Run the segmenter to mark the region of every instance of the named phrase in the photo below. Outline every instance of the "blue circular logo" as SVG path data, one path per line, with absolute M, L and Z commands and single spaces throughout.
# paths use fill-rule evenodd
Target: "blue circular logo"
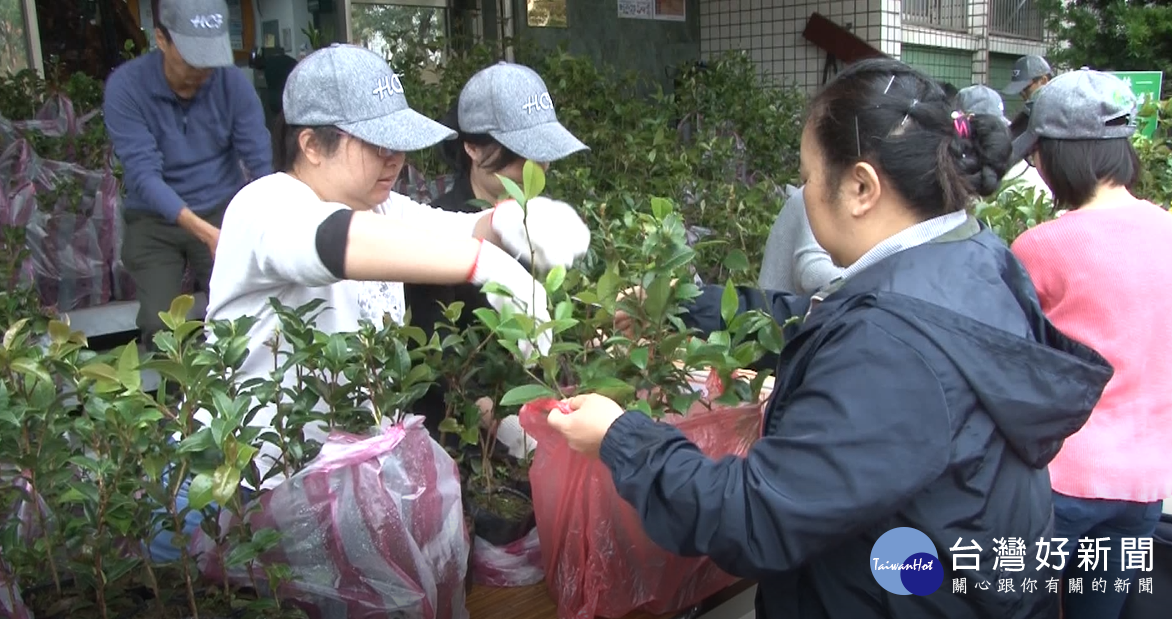
M 874 544 L 870 558 L 870 567 L 874 578 L 884 589 L 894 594 L 926 596 L 938 590 L 944 579 L 944 568 L 933 543 L 924 533 L 913 528 L 899 527 L 884 533 Z

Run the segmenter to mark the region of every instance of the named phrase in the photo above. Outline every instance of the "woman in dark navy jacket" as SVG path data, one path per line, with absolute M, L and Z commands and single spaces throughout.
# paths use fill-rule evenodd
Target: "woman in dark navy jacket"
M 777 377 L 761 438 L 744 458 L 708 459 L 679 432 L 595 394 L 571 399 L 569 415 L 554 410 L 549 418 L 577 450 L 597 454 L 610 469 L 619 493 L 636 508 L 650 537 L 665 548 L 686 556 L 707 555 L 729 573 L 758 580 L 757 615 L 760 619 L 868 618 L 1056 619 L 1059 595 L 1046 589 L 1058 572 L 1038 566 L 1040 557 L 1056 567 L 1061 559 L 1039 553 L 1038 540 L 1051 541 L 1052 507 L 1047 465 L 1064 441 L 1085 422 L 1113 371 L 1100 355 L 1058 333 L 1041 313 L 1031 281 L 1003 243 L 965 211 L 973 196 L 993 194 L 1009 162 L 1011 145 L 1001 118 L 955 115 L 938 84 L 896 60 L 860 61 L 843 72 L 814 99 L 802 139 L 801 161 L 807 209 L 816 238 L 846 273 L 811 299 L 740 289 L 741 309 L 769 308 L 779 321 L 805 315 L 776 361 Z M 885 532 L 898 527 L 916 528 L 930 539 L 943 570 L 941 587 L 924 595 L 892 594 L 871 573 L 874 558 L 898 565 L 907 557 L 872 557 L 874 544 Z M 690 313 L 691 324 L 705 332 L 720 328 L 720 289 L 707 288 Z M 998 538 L 1012 551 L 1014 537 L 1025 543 L 1020 572 L 1012 555 L 998 560 Z M 1076 560 L 1077 541 L 1065 544 L 1066 560 Z M 953 592 L 965 578 L 965 593 Z

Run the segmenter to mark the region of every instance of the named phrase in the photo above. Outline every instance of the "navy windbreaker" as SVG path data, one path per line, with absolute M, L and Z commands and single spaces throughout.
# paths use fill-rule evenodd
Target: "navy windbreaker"
M 1037 540 L 1052 538 L 1051 489 L 1046 467 L 1066 438 L 1084 425 L 1113 371 L 1099 354 L 1059 333 L 1043 315 L 1028 276 L 1002 242 L 971 218 L 961 232 L 898 253 L 858 273 L 814 308 L 800 325 L 791 328 L 777 364 L 775 388 L 767 407 L 764 434 L 745 458 L 707 459 L 675 429 L 632 411 L 622 416 L 607 434 L 600 452 L 621 495 L 636 508 L 650 537 L 664 548 L 685 556 L 708 555 L 728 573 L 759 580 L 757 610 L 759 619 L 844 619 L 944 617 L 950 619 L 1046 619 L 1058 617 L 1058 594 L 1046 592 L 1046 581 L 1058 574 L 1037 567 Z M 896 595 L 882 589 L 871 574 L 869 555 L 878 536 L 895 527 L 915 527 L 932 539 L 945 570 L 944 584 L 930 596 Z M 740 289 L 741 309 L 769 309 L 779 322 L 807 312 L 807 298 Z M 1022 537 L 1028 546 L 1024 572 L 995 569 L 994 538 Z M 720 288 L 708 288 L 689 313 L 692 324 L 705 332 L 720 328 Z M 950 550 L 958 542 L 982 547 L 979 571 L 956 571 Z M 952 593 L 953 578 L 965 578 L 967 593 Z M 999 592 L 1003 578 L 1014 580 L 1014 593 Z M 1023 578 L 1035 580 L 1035 592 L 1022 592 Z M 1068 561 L 1075 561 L 1077 541 L 1067 543 Z

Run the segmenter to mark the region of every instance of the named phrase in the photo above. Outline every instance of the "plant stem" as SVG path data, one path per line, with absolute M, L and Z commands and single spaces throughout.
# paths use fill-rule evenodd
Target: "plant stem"
M 30 468 L 28 482 L 29 490 L 28 494 L 33 503 L 33 507 L 37 514 L 38 520 L 45 543 L 46 555 L 52 576 L 56 593 L 61 596 L 62 590 L 60 575 L 55 558 L 55 550 L 52 540 L 52 536 L 48 528 L 44 512 L 40 507 L 37 497 L 39 496 L 37 475 L 35 468 Z M 16 385 L 21 397 L 25 402 L 29 402 L 29 396 L 24 379 L 9 371 L 8 376 L 10 384 Z M 22 428 L 21 439 L 25 453 L 33 453 L 27 424 L 23 424 Z M 41 462 L 41 450 L 44 442 L 39 440 L 35 455 L 36 462 Z M 45 426 L 47 430 L 50 426 L 50 420 L 46 419 Z M 53 410 L 50 406 L 47 416 Z

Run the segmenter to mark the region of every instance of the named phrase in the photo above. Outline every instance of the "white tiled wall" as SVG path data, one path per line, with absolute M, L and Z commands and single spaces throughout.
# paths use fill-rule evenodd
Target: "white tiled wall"
M 701 52 L 705 59 L 729 50 L 746 50 L 764 73 L 783 83 L 796 85 L 809 91 L 815 90 L 822 84 L 827 52 L 804 40 L 802 33 L 811 14 L 816 12 L 849 29 L 861 38 L 885 53 L 898 58 L 903 44 L 963 50 L 973 53 L 973 83 L 985 83 L 988 78 L 988 56 L 990 52 L 1021 55 L 1045 53 L 1045 43 L 988 34 L 988 18 L 989 0 L 941 0 L 940 4 L 924 4 L 955 15 L 948 28 L 934 27 L 916 19 L 906 20 L 903 16 L 903 0 L 700 0 Z
M 700 0 L 701 46 L 702 57 L 708 58 L 729 50 L 747 50 L 763 71 L 783 82 L 794 83 L 803 88 L 814 89 L 821 85 L 826 53 L 804 39 L 802 33 L 811 14 L 817 12 L 843 26 L 848 26 L 856 35 L 888 53 L 898 54 L 899 36 L 899 17 L 898 0 Z

